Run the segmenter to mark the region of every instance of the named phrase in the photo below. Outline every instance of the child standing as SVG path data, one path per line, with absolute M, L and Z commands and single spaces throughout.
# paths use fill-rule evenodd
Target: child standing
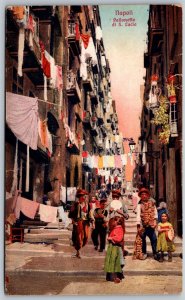
M 173 242 L 174 232 L 172 224 L 169 222 L 168 221 L 168 215 L 165 213 L 164 212 L 161 216 L 161 221 L 158 225 L 158 232 L 157 247 L 157 251 L 160 252 L 159 261 L 159 262 L 163 262 L 164 260 L 164 252 L 168 252 L 168 261 L 171 262 L 172 260 L 172 252 L 176 251 L 175 250 L 175 246 Z M 168 232 L 171 231 L 171 237 L 169 240 Z
M 109 281 L 113 281 L 116 283 L 120 283 L 123 278 L 124 278 L 122 269 L 124 265 L 123 253 L 122 250 L 123 234 L 123 229 L 120 223 L 120 218 L 117 216 L 113 217 L 115 218 L 110 219 L 109 224 L 109 228 L 110 232 L 108 238 L 106 239 L 110 242 L 109 243 L 106 254 L 105 261 L 105 265 L 104 269 L 107 274 L 106 275 L 106 280 Z

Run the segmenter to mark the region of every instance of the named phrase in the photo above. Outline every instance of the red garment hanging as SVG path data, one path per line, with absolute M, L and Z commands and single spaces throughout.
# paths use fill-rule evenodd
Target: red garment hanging
M 79 26 L 76 22 L 75 26 L 75 30 L 76 40 L 80 41 L 78 40 L 80 40 L 80 35 Z
M 84 44 L 84 48 L 86 49 L 88 47 L 90 36 L 86 34 L 81 34 L 81 37 Z
M 51 72 L 50 63 L 46 58 L 44 52 L 42 52 L 41 56 L 42 54 L 42 63 L 43 71 L 46 77 L 49 78 L 51 77 Z

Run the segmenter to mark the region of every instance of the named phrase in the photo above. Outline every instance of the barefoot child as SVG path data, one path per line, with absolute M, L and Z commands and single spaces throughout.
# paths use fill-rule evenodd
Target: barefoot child
M 104 269 L 107 274 L 106 275 L 106 280 L 109 281 L 113 281 L 116 283 L 120 283 L 123 278 L 124 278 L 122 270 L 124 263 L 122 248 L 123 234 L 123 229 L 121 225 L 120 223 L 119 225 L 120 218 L 117 216 L 113 217 L 115 218 L 110 219 L 109 224 L 110 233 L 107 239 L 109 243 L 106 254 L 105 261 L 105 265 Z

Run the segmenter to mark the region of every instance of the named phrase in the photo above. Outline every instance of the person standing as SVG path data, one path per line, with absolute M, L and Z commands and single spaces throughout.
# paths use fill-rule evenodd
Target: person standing
M 106 209 L 105 208 L 107 201 L 107 199 L 101 199 L 100 202 L 100 208 L 96 208 L 94 211 L 95 227 L 92 232 L 92 235 L 91 235 L 95 250 L 98 250 L 99 243 L 100 245 L 100 247 L 99 252 L 103 252 L 103 251 L 105 248 L 106 240 L 106 236 L 108 224 L 108 210 Z
M 123 229 L 121 224 L 120 223 L 120 217 L 116 216 L 115 217 L 110 219 L 109 222 L 109 235 L 107 239 L 109 243 L 107 250 L 105 259 L 104 270 L 106 273 L 106 280 L 108 281 L 112 281 L 119 284 L 124 277 L 123 272 L 124 262 L 122 249 L 123 233 Z
M 161 216 L 161 221 L 158 225 L 158 232 L 157 247 L 157 251 L 160 253 L 159 262 L 163 262 L 164 260 L 164 252 L 168 252 L 168 261 L 171 262 L 172 260 L 172 252 L 176 251 L 175 250 L 175 246 L 173 242 L 174 234 L 174 230 L 172 224 L 168 221 L 168 217 L 167 213 L 163 213 Z M 169 239 L 168 234 L 169 231 L 171 231 L 171 239 Z
M 148 236 L 150 240 L 154 259 L 158 260 L 157 259 L 157 253 L 156 249 L 157 243 L 157 239 L 155 231 L 155 229 L 157 225 L 157 210 L 155 205 L 153 201 L 150 200 L 150 194 L 148 189 L 146 188 L 141 188 L 138 194 L 138 195 L 141 199 L 138 204 L 137 209 L 137 230 L 140 234 L 142 228 L 143 229 L 142 238 L 142 257 L 139 259 L 146 259 L 147 257 L 146 240 L 146 236 Z
M 82 189 L 78 189 L 76 195 L 77 200 L 73 205 L 70 210 L 68 217 L 72 219 L 73 228 L 72 235 L 72 239 L 73 245 L 76 251 L 76 253 L 73 257 L 81 258 L 80 253 L 80 249 L 86 245 L 88 240 L 89 234 L 90 222 L 94 221 L 93 220 L 91 209 L 89 204 L 86 200 L 86 196 L 88 195 L 88 192 Z
M 98 194 L 98 198 L 101 200 L 102 199 L 108 198 L 109 194 L 108 196 L 108 192 L 106 188 L 106 184 L 104 183 L 102 183 L 101 186 L 101 188 Z
M 124 256 L 128 255 L 128 251 L 124 249 L 124 236 L 126 231 L 125 228 L 125 220 L 128 220 L 129 218 L 128 210 L 126 206 L 123 201 L 120 201 L 121 193 L 121 191 L 119 190 L 112 190 L 112 202 L 110 203 L 109 214 L 109 219 L 113 218 L 111 217 L 119 216 L 121 219 L 121 223 L 123 231 L 123 239 L 122 246 L 123 254 Z

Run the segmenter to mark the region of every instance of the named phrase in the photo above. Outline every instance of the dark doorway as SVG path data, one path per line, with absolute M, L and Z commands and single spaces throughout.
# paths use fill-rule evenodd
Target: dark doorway
M 181 166 L 181 162 L 180 151 L 179 148 L 176 152 L 175 156 L 176 170 L 175 169 L 176 175 L 176 193 L 177 211 L 177 232 L 178 236 L 182 237 L 182 184 L 181 177 L 182 179 Z

